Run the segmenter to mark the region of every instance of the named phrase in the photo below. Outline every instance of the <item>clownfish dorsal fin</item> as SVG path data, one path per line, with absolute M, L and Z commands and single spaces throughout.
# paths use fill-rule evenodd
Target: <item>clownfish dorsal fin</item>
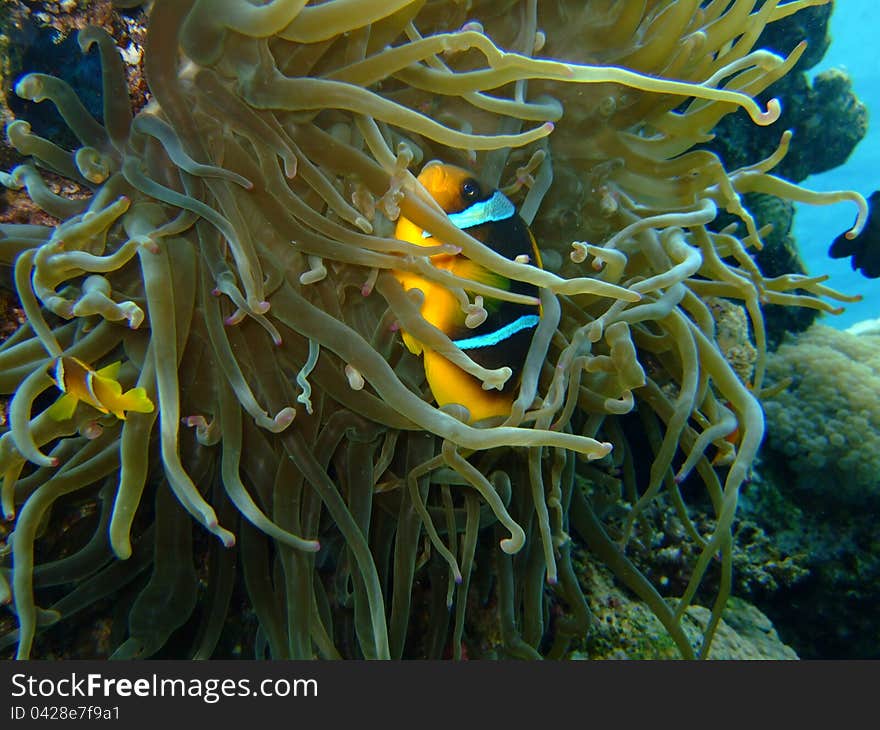
M 121 361 L 116 361 L 96 371 L 96 375 L 106 378 L 117 380 L 121 365 Z

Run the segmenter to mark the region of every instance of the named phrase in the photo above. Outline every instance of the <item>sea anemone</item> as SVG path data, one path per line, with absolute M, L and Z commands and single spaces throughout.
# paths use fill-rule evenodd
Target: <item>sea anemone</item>
M 256 655 L 277 658 L 459 656 L 475 594 L 491 597 L 502 657 L 561 657 L 589 628 L 589 610 L 571 560 L 573 540 L 580 539 L 654 610 L 686 658 L 695 652 L 679 626 L 713 558 L 720 556 L 721 578 L 699 654 L 705 656 L 731 585 L 731 530 L 738 494 L 763 435 L 760 393 L 766 355 L 761 305 L 768 302 L 833 310 L 822 277 L 763 277 L 749 254 L 762 239 L 740 195 L 758 191 L 816 204 L 850 199 L 867 212 L 857 192 L 815 194 L 769 174 L 792 140 L 786 132 L 772 157 L 729 172 L 712 152 L 695 150 L 722 116 L 743 107 L 756 124 L 769 125 L 780 113 L 776 99 L 761 109 L 752 98 L 792 68 L 805 46 L 785 58 L 752 47 L 765 26 L 825 0 L 724 0 L 545 2 L 536 1 L 336 0 L 314 5 L 288 0 L 154 0 L 144 63 L 152 100 L 132 119 L 123 66 L 110 35 L 92 26 L 78 34 L 83 51 L 97 47 L 103 70 L 103 124 L 92 118 L 67 84 L 49 75 L 27 74 L 14 87 L 18 96 L 54 104 L 82 146 L 70 151 L 36 135 L 19 119 L 6 130 L 12 146 L 33 159 L 2 178 L 60 223 L 0 227 L 0 264 L 10 267 L 28 322 L 0 347 L 0 392 L 11 394 L 8 431 L 0 437 L 1 508 L 13 523 L 0 570 L 0 596 L 10 602 L 19 626 L 2 640 L 27 658 L 37 632 L 110 595 L 122 595 L 127 628 L 112 657 L 214 654 L 240 569 L 257 620 Z M 408 271 L 454 289 L 465 307 L 478 295 L 515 296 L 435 269 L 430 255 L 457 252 L 502 275 L 539 287 L 542 310 L 510 416 L 471 424 L 466 406 L 433 406 L 420 361 L 404 349 L 396 330 L 419 319 L 418 308 L 390 272 Z M 453 225 L 412 175 L 429 158 L 465 165 L 512 197 L 536 233 L 545 268 L 506 259 Z M 684 595 L 665 600 L 626 558 L 626 545 L 645 506 L 662 494 L 672 502 L 700 552 Z M 53 418 L 53 366 L 72 357 L 96 370 L 120 360 L 119 384 L 142 389 L 156 409 L 117 418 L 81 401 L 70 418 Z M 717 346 L 708 297 L 743 302 L 758 352 L 751 382 L 742 382 Z M 70 503 L 97 505 L 92 535 L 55 553 L 39 548 L 58 527 L 56 513 Z M 701 532 L 690 519 L 679 484 L 695 470 L 716 515 L 711 532 Z M 605 525 L 592 500 L 598 487 L 631 506 L 624 522 Z M 390 237 L 400 214 L 432 233 L 438 246 L 418 246 Z M 52 192 L 46 169 L 76 182 L 91 195 L 71 200 Z M 719 207 L 740 217 L 748 233 L 711 230 Z M 504 375 L 480 368 L 460 349 L 453 355 L 492 388 Z M 623 420 L 637 408 L 642 425 L 637 449 Z M 438 351 L 458 348 L 435 330 L 426 342 Z M 202 550 L 192 520 L 219 538 Z M 195 630 L 169 648 L 171 635 L 190 620 Z

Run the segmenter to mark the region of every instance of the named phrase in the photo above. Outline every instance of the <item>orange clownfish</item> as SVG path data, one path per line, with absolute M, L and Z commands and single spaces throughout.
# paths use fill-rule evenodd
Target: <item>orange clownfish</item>
M 438 405 L 457 403 L 467 406 L 472 421 L 509 414 L 518 384 L 520 372 L 541 314 L 539 306 L 497 300 L 483 301 L 488 317 L 477 328 L 466 327 L 465 314 L 454 294 L 442 285 L 407 272 L 394 272 L 406 291 L 417 287 L 424 293 L 421 316 L 442 331 L 475 362 L 487 369 L 510 367 L 513 373 L 502 390 L 484 390 L 481 382 L 420 342 L 407 332 L 403 332 L 404 343 L 413 354 L 422 354 L 427 383 Z M 447 214 L 454 224 L 501 255 L 542 267 L 541 257 L 532 233 L 511 202 L 501 191 L 483 185 L 466 169 L 434 161 L 424 167 L 418 179 Z M 537 286 L 510 280 L 460 255 L 439 254 L 431 257 L 431 263 L 458 276 L 519 294 L 538 297 Z M 396 225 L 395 238 L 423 246 L 435 246 L 437 242 L 430 233 L 402 217 Z
M 126 411 L 145 413 L 153 412 L 154 406 L 144 388 L 138 387 L 123 392 L 122 386 L 117 379 L 121 363 L 115 362 L 96 371 L 79 359 L 71 356 L 63 356 L 56 359 L 54 367 L 54 379 L 57 386 L 64 394 L 48 409 L 49 417 L 59 421 L 66 420 L 72 417 L 78 403 L 82 401 L 104 414 L 111 413 L 118 418 L 124 420 Z

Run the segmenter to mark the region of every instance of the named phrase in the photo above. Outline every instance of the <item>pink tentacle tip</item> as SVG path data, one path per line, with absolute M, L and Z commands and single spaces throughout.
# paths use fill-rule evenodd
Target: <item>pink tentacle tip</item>
M 236 540 L 234 534 L 221 527 L 216 517 L 214 517 L 207 521 L 205 525 L 207 529 L 218 537 L 226 548 L 230 548 L 236 545 Z
M 772 124 L 780 117 L 782 109 L 780 100 L 776 98 L 771 98 L 767 104 L 767 109 L 765 112 L 761 112 L 755 120 L 756 123 L 762 126 L 766 126 Z
M 96 440 L 103 432 L 103 427 L 96 421 L 92 421 L 84 426 L 81 432 L 82 436 L 89 440 Z
M 49 459 L 50 463 L 49 465 L 53 467 L 56 467 L 60 464 L 60 460 L 56 457 L 52 457 Z
M 259 314 L 264 314 L 269 311 L 271 305 L 268 301 L 264 300 L 257 303 L 253 308 L 254 313 Z
M 396 332 L 400 330 L 400 323 L 399 321 L 395 321 L 390 325 L 389 330 L 392 332 Z
M 282 429 L 285 428 L 293 422 L 297 411 L 293 408 L 288 406 L 283 409 L 275 416 L 274 421 L 276 425 Z
M 547 121 L 544 125 L 541 126 L 547 131 L 548 134 L 553 132 L 555 129 L 555 124 L 552 122 Z
M 246 316 L 244 310 L 238 309 L 230 315 L 224 319 L 224 324 L 227 326 L 233 326 L 237 325 L 243 321 Z
M 552 576 L 548 575 L 547 578 L 547 584 L 551 586 L 556 586 L 558 583 L 558 577 L 555 575 Z
M 5 521 L 10 522 L 14 521 L 16 513 L 13 509 L 12 511 L 4 513 L 4 517 Z
M 215 287 L 215 288 L 211 290 L 211 294 L 216 297 L 220 297 L 222 293 L 220 289 Z
M 364 297 L 369 297 L 373 290 L 373 286 L 369 284 L 364 284 L 361 288 L 361 295 Z
M 454 581 L 456 585 L 461 585 L 463 582 L 463 578 L 460 572 L 457 572 L 454 576 Z

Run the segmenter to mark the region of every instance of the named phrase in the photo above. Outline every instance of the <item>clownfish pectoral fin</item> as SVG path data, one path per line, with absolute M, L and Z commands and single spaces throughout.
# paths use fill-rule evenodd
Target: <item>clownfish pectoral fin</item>
M 70 419 L 73 415 L 79 400 L 74 396 L 68 392 L 61 396 L 48 408 L 46 412 L 50 418 L 56 421 L 64 421 Z
M 510 280 L 502 275 L 496 273 L 477 263 L 462 257 L 460 257 L 454 260 L 454 264 L 448 268 L 459 277 L 504 290 L 508 290 L 510 286 Z

